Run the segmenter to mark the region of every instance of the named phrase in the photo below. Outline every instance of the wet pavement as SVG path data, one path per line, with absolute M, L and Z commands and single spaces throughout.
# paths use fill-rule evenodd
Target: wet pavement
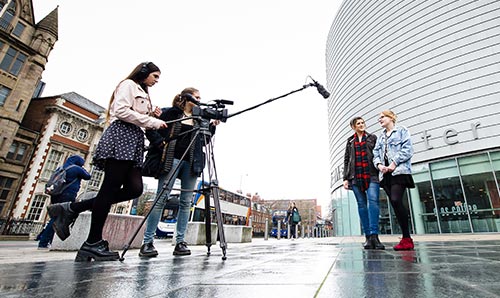
M 361 248 L 364 237 L 340 237 L 290 240 L 284 239 L 253 239 L 252 243 L 239 244 L 228 243 L 227 260 L 222 261 L 222 252 L 218 245 L 212 245 L 210 257 L 205 246 L 191 246 L 192 256 L 172 256 L 173 247 L 170 240 L 158 240 L 155 244 L 160 253 L 157 258 L 147 259 L 138 258 L 138 249 L 128 250 L 124 261 L 79 263 L 74 262 L 75 252 L 38 251 L 35 241 L 0 241 L 0 297 L 230 297 L 455 297 L 500 297 L 500 234 L 465 234 L 442 236 L 414 236 L 416 246 L 414 251 L 398 252 L 391 248 L 399 239 L 394 236 L 380 236 L 381 241 L 387 246 L 386 250 L 369 251 Z

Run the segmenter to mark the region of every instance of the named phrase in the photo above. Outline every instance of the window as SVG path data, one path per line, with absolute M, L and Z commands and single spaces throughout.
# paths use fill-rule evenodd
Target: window
M 27 216 L 26 219 L 36 221 L 40 220 L 41 215 L 44 208 L 45 207 L 48 196 L 44 195 L 36 195 L 32 203 Z
M 42 174 L 42 178 L 49 179 L 54 170 L 58 167 L 62 160 L 63 154 L 63 152 L 52 150 L 49 154 Z
M 7 50 L 7 52 L 4 58 L 0 64 L 0 69 L 1 69 L 8 72 L 13 75 L 17 76 L 27 57 L 27 56 L 11 47 Z
M 86 141 L 88 137 L 89 134 L 87 130 L 85 129 L 79 129 L 77 135 L 77 139 L 80 141 Z
M 11 91 L 12 90 L 4 86 L 0 85 L 0 106 L 4 106 L 5 102 Z
M 13 185 L 14 179 L 6 177 L 0 176 L 0 213 L 1 213 L 7 199 L 11 190 Z
M 7 158 L 12 160 L 19 161 L 23 161 L 24 158 L 28 148 L 27 144 L 16 141 L 13 141 L 13 142 L 7 154 Z
M 92 171 L 92 174 L 91 178 L 88 183 L 88 186 L 95 189 L 99 189 L 100 185 L 104 175 L 104 172 L 100 170 L 96 170 L 95 167 Z
M 68 135 L 71 131 L 72 129 L 72 125 L 70 123 L 66 121 L 61 123 L 59 128 L 60 132 L 64 135 Z
M 41 97 L 45 86 L 45 83 L 43 81 L 39 81 L 33 94 L 32 98 L 36 98 Z
M 15 1 L 11 1 L 7 9 L 4 14 L 0 17 L 0 29 L 2 29 L 6 31 L 10 31 L 12 29 L 12 25 L 10 24 L 15 14 L 16 9 L 16 5 Z M 0 0 L 0 10 L 2 10 L 7 2 L 2 0 L 1 2 Z
M 13 35 L 17 37 L 21 37 L 21 36 L 24 31 L 26 27 L 25 25 L 20 22 L 18 22 L 15 27 L 12 33 Z

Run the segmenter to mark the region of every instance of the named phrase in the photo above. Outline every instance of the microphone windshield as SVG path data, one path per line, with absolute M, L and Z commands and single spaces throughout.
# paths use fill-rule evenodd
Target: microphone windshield
M 318 91 L 323 97 L 324 99 L 328 99 L 326 98 L 330 97 L 330 94 L 321 84 L 317 83 L 316 82 L 316 87 Z

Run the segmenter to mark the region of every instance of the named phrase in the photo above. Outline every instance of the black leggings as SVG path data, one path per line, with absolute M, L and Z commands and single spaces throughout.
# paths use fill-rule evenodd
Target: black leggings
M 137 198 L 143 193 L 143 184 L 142 180 L 141 169 L 134 166 L 134 161 L 125 161 L 110 159 L 106 161 L 104 170 L 105 174 L 103 182 L 97 196 L 91 199 L 73 203 L 69 206 L 74 212 L 79 213 L 92 209 L 91 225 L 87 241 L 89 243 L 94 243 L 102 240 L 102 231 L 109 212 L 113 204 Z
M 390 200 L 392 206 L 395 212 L 396 217 L 401 228 L 402 232 L 404 238 L 410 238 L 409 225 L 408 216 L 409 212 L 403 203 L 403 196 L 406 189 L 406 186 L 401 185 L 397 184 L 391 184 L 389 181 L 389 185 L 383 184 L 383 188 Z

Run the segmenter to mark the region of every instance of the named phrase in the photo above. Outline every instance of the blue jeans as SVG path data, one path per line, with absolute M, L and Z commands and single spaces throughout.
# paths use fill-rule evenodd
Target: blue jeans
M 184 241 L 185 232 L 187 228 L 193 196 L 193 190 L 196 184 L 197 176 L 193 175 L 191 171 L 189 162 L 176 159 L 174 159 L 172 170 L 176 168 L 177 164 L 181 163 L 177 170 L 173 176 L 181 180 L 181 189 L 190 191 L 181 191 L 180 197 L 179 210 L 177 217 L 176 230 L 176 243 Z M 175 179 L 172 179 L 163 194 L 159 199 L 147 219 L 144 237 L 144 243 L 148 243 L 153 242 L 154 236 L 159 222 L 163 213 L 164 207 L 167 201 L 175 181 Z M 157 197 L 161 193 L 168 174 L 164 173 L 159 177 L 158 182 Z
M 370 182 L 368 189 L 364 192 L 361 191 L 359 187 L 354 184 L 352 185 L 352 189 L 355 195 L 357 202 L 359 215 L 363 229 L 365 235 L 367 236 L 375 234 L 379 234 L 379 217 L 380 209 L 379 194 L 380 184 L 375 182 Z
M 55 221 L 56 217 L 50 219 L 46 226 L 43 230 L 40 235 L 38 246 L 39 247 L 48 247 L 48 245 L 52 243 L 55 232 L 52 225 Z

